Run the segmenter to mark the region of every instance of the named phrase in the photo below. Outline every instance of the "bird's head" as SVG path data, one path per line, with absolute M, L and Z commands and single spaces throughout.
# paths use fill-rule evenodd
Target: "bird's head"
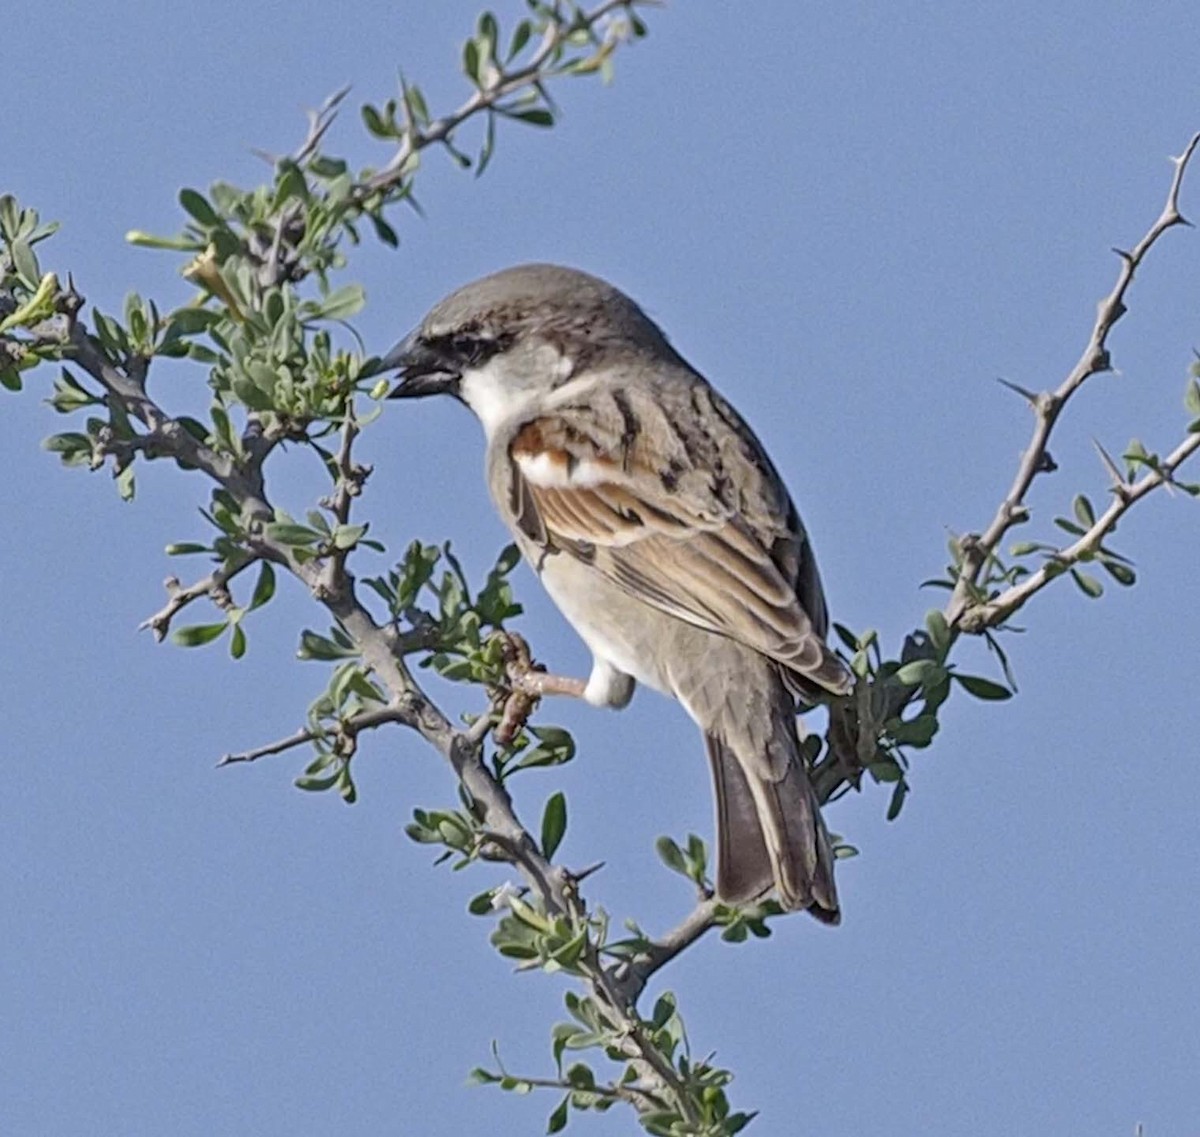
M 399 382 L 389 397 L 410 398 L 449 393 L 468 405 L 479 417 L 489 435 L 501 423 L 548 398 L 586 368 L 634 352 L 673 353 L 659 329 L 632 300 L 607 283 L 577 270 L 553 265 L 535 264 L 514 267 L 472 282 L 439 301 L 411 333 L 382 358 L 381 369 L 399 371 Z

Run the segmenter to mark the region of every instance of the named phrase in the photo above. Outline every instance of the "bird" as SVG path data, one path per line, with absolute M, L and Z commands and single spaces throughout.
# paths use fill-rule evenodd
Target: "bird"
M 758 901 L 773 889 L 783 910 L 805 910 L 827 925 L 840 922 L 832 846 L 802 752 L 796 698 L 811 702 L 848 693 L 852 674 L 827 643 L 827 606 L 813 550 L 787 488 L 749 424 L 679 353 L 642 308 L 618 288 L 576 268 L 526 263 L 474 280 L 445 297 L 380 361 L 379 370 L 399 373 L 390 398 L 451 394 L 477 415 L 486 436 L 485 474 L 493 503 L 552 600 L 593 654 L 587 680 L 533 673 L 533 690 L 578 695 L 594 706 L 624 708 L 639 682 L 677 699 L 702 732 L 711 767 L 716 807 L 718 900 L 735 906 Z

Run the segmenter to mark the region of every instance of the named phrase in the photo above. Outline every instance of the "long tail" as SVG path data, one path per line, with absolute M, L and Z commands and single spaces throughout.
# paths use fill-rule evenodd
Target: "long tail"
M 791 733 L 790 759 L 778 770 L 779 762 L 765 762 L 762 753 L 740 756 L 734 746 L 714 733 L 704 732 L 713 775 L 717 816 L 717 892 L 722 899 L 731 903 L 748 902 L 774 886 L 782 905 L 789 910 L 805 909 L 823 923 L 838 924 L 840 915 L 834 879 L 834 855 L 819 807 L 790 724 L 786 727 Z M 778 776 L 767 769 L 776 766 Z

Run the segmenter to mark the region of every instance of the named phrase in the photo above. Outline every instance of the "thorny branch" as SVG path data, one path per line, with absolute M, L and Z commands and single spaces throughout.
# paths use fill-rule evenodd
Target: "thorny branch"
M 1010 529 L 1030 516 L 1024 500 L 1038 472 L 1054 468 L 1047 449 L 1053 431 L 1066 403 L 1089 378 L 1112 367 L 1107 341 L 1112 328 L 1126 312 L 1125 297 L 1138 268 L 1162 235 L 1176 225 L 1187 224 L 1178 207 L 1185 172 L 1200 141 L 1199 133 L 1192 137 L 1181 156 L 1172 159 L 1174 170 L 1165 205 L 1156 221 L 1131 251 L 1116 250 L 1121 262 L 1114 288 L 1099 303 L 1090 336 L 1080 358 L 1056 390 L 1035 395 L 1023 391 L 1035 412 L 1035 426 L 1011 487 L 984 533 L 961 538 L 962 559 L 956 584 L 944 613 L 951 626 L 973 634 L 999 625 L 1057 574 L 1046 566 L 995 598 L 980 595 L 979 577 Z M 1169 479 L 1148 474 L 1134 487 L 1116 489 L 1117 499 L 1086 535 L 1054 559 L 1069 566 L 1096 547 L 1130 505 Z M 1187 458 L 1198 446 L 1193 436 L 1175 451 L 1169 473 Z
M 284 752 L 334 734 L 342 750 L 352 750 L 359 733 L 389 723 L 405 723 L 405 714 L 396 707 L 386 706 L 364 711 L 328 729 L 301 728 L 292 734 L 268 744 L 243 752 L 225 754 L 218 763 L 218 767 L 239 763 L 252 762 L 264 757 Z
M 1134 503 L 1161 486 L 1170 486 L 1172 477 L 1181 464 L 1200 448 L 1200 433 L 1190 433 L 1184 441 L 1154 469 L 1146 472 L 1132 483 L 1121 481 L 1113 486 L 1114 500 L 1089 529 L 1071 545 L 1059 550 L 1037 570 L 990 601 L 973 605 L 964 613 L 963 626 L 966 632 L 1000 625 L 1021 607 L 1030 597 L 1063 572 L 1097 550 L 1107 535 L 1114 531 L 1119 520 Z

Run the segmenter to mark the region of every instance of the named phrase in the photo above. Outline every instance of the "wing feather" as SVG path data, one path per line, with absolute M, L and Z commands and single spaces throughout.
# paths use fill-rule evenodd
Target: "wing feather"
M 825 604 L 812 556 L 796 513 L 765 455 L 748 467 L 760 475 L 763 485 L 742 487 L 741 496 L 691 455 L 656 451 L 649 437 L 664 431 L 603 432 L 603 417 L 566 407 L 522 425 L 508 447 L 515 498 L 535 510 L 549 547 L 580 559 L 633 596 L 669 614 L 752 647 L 821 686 L 840 692 L 848 687 L 848 673 L 824 643 Z

